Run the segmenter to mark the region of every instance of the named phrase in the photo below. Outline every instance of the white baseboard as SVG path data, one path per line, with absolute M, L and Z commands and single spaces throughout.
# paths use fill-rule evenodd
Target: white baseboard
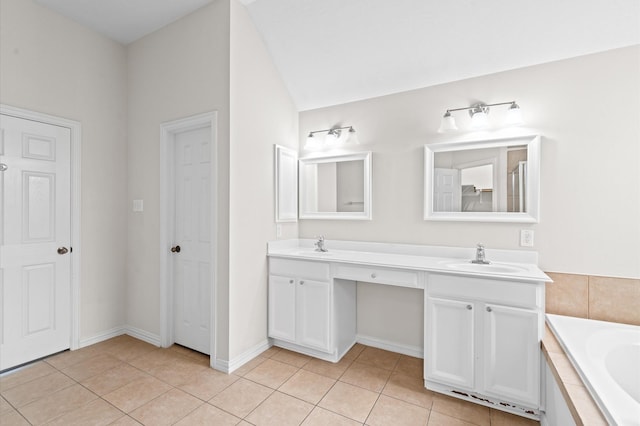
M 265 340 L 250 348 L 249 349 L 233 359 L 229 361 L 216 359 L 212 364 L 212 367 L 227 374 L 231 373 L 239 368 L 259 355 L 263 352 L 271 347 L 269 340 L 265 339 Z
M 82 348 L 104 341 L 121 335 L 126 333 L 125 327 L 116 327 L 109 330 L 105 331 L 98 334 L 92 337 L 80 340 L 78 348 Z
M 159 347 L 160 345 L 160 339 L 158 335 L 146 331 L 129 325 L 126 325 L 121 327 L 117 327 L 100 333 L 89 338 L 83 339 L 79 342 L 79 348 L 82 348 L 125 334 Z
M 161 347 L 160 340 L 160 336 L 156 334 L 148 332 L 139 328 L 128 325 L 127 324 L 124 328 L 125 334 L 151 344 L 157 347 Z
M 356 342 L 364 345 L 386 350 L 422 359 L 424 356 L 424 351 L 422 347 L 404 345 L 393 342 L 387 341 L 372 337 L 359 334 L 356 337 Z

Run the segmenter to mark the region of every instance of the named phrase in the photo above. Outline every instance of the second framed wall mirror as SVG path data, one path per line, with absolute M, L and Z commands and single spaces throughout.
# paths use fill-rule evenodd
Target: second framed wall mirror
M 539 219 L 540 179 L 540 135 L 530 135 L 505 138 L 441 143 L 425 145 L 425 191 L 424 220 L 505 222 L 537 223 Z
M 300 219 L 336 219 L 359 220 L 372 220 L 372 205 L 371 152 L 363 152 L 350 154 L 320 157 L 304 158 L 299 160 L 299 186 L 300 194 L 299 215 Z

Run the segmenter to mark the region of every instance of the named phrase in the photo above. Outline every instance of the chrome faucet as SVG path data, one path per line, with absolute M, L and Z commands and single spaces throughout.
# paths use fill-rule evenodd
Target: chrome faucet
M 316 237 L 318 240 L 318 241 L 314 243 L 316 253 L 317 252 L 328 252 L 328 249 L 324 246 L 324 242 L 325 242 L 324 236 L 320 236 Z
M 485 248 L 483 244 L 479 243 L 476 248 L 476 257 L 475 259 L 471 261 L 471 263 L 478 264 L 490 264 L 491 262 L 485 259 Z

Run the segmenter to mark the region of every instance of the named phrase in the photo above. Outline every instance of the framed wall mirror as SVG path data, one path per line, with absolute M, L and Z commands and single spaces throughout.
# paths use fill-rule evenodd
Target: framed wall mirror
M 371 152 L 365 152 L 341 155 L 305 158 L 299 160 L 299 183 L 300 195 L 299 218 L 304 219 L 330 219 L 371 220 L 372 215 L 371 196 Z
M 276 222 L 296 222 L 298 217 L 298 156 L 296 151 L 276 144 L 274 148 L 275 174 L 275 204 L 276 208 L 275 217 Z
M 424 220 L 538 223 L 539 219 L 540 159 L 540 135 L 530 135 L 495 139 L 429 144 L 425 145 L 424 157 L 425 165 Z

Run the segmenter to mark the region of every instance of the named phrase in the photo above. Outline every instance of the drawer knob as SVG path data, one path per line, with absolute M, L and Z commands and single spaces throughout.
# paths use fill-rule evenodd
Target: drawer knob
M 293 284 L 294 282 L 293 278 L 292 280 L 291 278 L 289 281 L 290 284 Z
M 304 281 L 300 281 L 300 285 L 303 285 L 304 283 Z
M 466 304 L 466 309 L 469 310 L 473 309 L 472 308 L 472 305 L 468 304 L 467 306 Z
M 374 273 L 372 273 L 371 276 L 371 278 L 375 279 L 377 275 Z
M 492 308 L 488 306 L 486 308 L 487 313 L 488 312 L 492 312 Z

